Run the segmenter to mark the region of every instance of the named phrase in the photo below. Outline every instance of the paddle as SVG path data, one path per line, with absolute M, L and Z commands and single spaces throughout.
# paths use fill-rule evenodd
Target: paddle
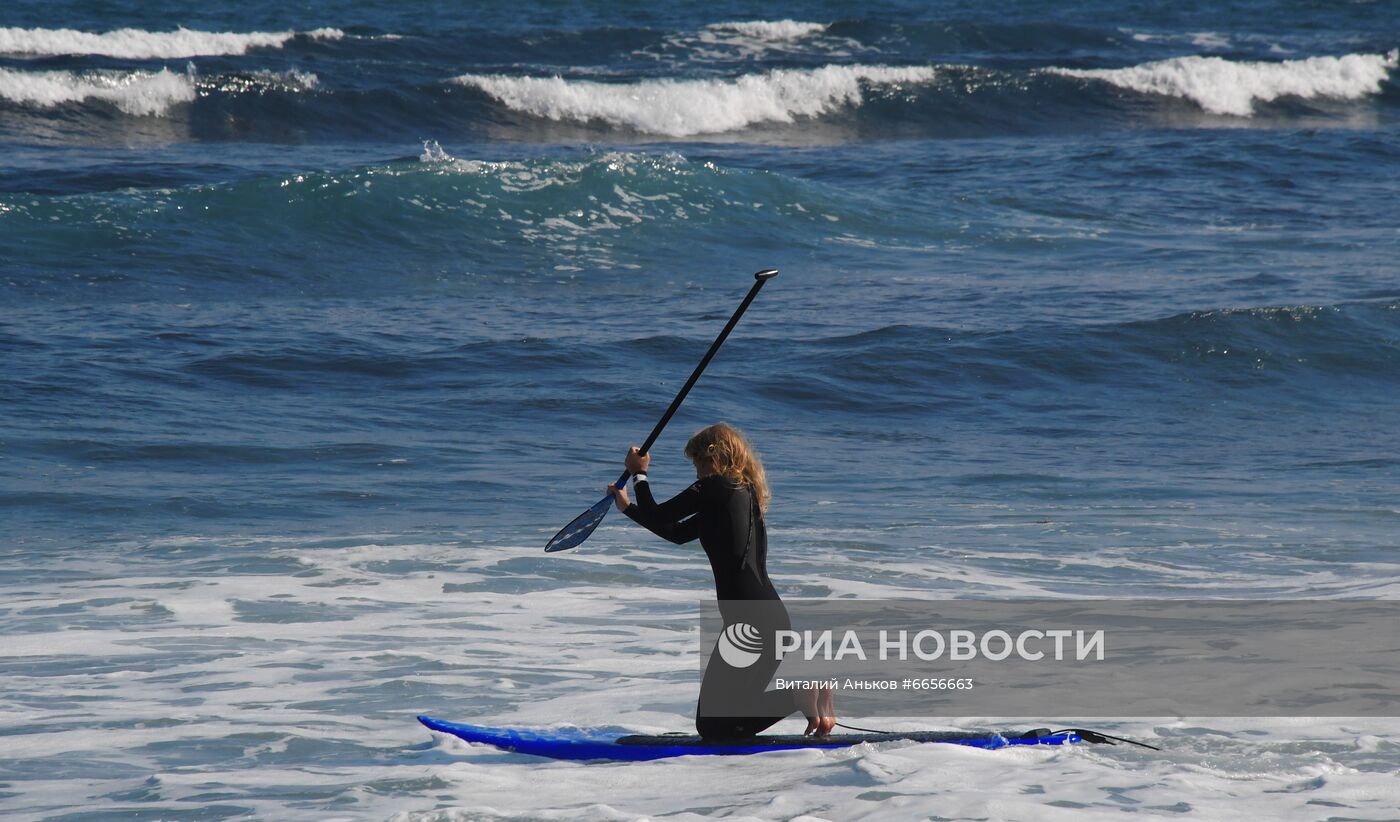
M 646 454 L 679 407 L 688 393 L 756 296 L 766 281 L 779 274 L 776 269 L 765 269 L 754 274 L 755 283 L 684 385 L 639 450 L 641 454 Z M 562 551 L 575 547 L 587 539 L 605 517 L 613 497 L 609 494 L 577 517 L 557 533 L 547 544 L 544 550 L 548 552 Z M 618 489 L 623 488 L 631 473 L 625 470 L 613 486 Z

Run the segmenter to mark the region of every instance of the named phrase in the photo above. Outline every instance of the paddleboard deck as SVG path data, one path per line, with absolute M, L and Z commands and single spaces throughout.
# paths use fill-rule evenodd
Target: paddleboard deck
M 989 731 L 922 731 L 916 732 L 835 734 L 822 738 L 805 737 L 798 735 L 765 735 L 737 740 L 712 740 L 685 734 L 649 735 L 622 735 L 565 730 L 539 732 L 462 724 L 420 715 L 417 719 L 429 729 L 475 743 L 487 744 L 506 751 L 564 760 L 643 761 L 690 755 L 744 755 L 781 750 L 842 748 L 860 744 L 899 741 L 954 744 L 985 749 L 998 749 L 1015 746 L 1068 744 L 1083 741 L 1077 732 L 1052 732 L 1045 728 L 1013 733 Z

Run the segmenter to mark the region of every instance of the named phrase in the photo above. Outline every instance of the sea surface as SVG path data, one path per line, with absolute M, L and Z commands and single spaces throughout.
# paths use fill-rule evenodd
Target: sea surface
M 419 712 L 477 724 L 663 732 L 690 730 L 698 681 L 697 616 L 712 584 L 702 552 L 656 540 L 615 514 L 578 550 L 544 555 L 548 536 L 601 496 L 763 267 L 780 268 L 654 448 L 653 485 L 675 491 L 687 484 L 686 436 L 721 418 L 745 429 L 764 457 L 772 487 L 769 569 L 785 598 L 1400 597 L 1400 2 L 1235 2 L 650 2 L 587 0 L 422 5 L 371 1 L 205 3 L 8 0 L 0 12 L 0 815 L 10 820 L 1059 819 L 1139 818 L 1376 820 L 1400 818 L 1400 720 L 1061 717 L 879 717 L 904 729 L 1090 725 L 1162 746 L 1003 751 L 898 745 L 621 765 L 544 762 L 433 737 L 413 720 Z

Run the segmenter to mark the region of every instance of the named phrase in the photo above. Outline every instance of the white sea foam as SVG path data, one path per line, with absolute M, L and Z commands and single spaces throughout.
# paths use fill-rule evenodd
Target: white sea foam
M 823 32 L 829 27 L 825 24 L 784 19 L 779 21 L 720 22 L 705 26 L 703 30 L 714 33 L 735 33 L 743 36 L 766 41 L 789 41 L 796 40 Z
M 189 74 L 172 72 L 166 68 L 156 72 L 124 72 L 78 73 L 68 71 L 30 72 L 0 69 L 0 99 L 31 106 L 48 107 L 89 100 L 101 100 L 112 104 L 125 113 L 138 116 L 158 116 L 166 114 L 173 105 L 194 101 L 196 93 L 195 79 Z
M 1119 69 L 1047 69 L 1050 73 L 1105 81 L 1119 87 L 1136 91 L 1190 99 L 1210 113 L 1250 117 L 1256 102 L 1268 102 L 1286 96 L 1351 100 L 1379 92 L 1381 85 L 1400 60 L 1400 50 L 1385 54 L 1351 54 L 1339 57 L 1315 57 L 1277 62 L 1234 62 L 1217 57 L 1187 56 Z
M 1128 29 L 1119 30 L 1130 34 L 1135 41 L 1142 42 L 1188 42 L 1200 48 L 1214 50 L 1224 50 L 1231 46 L 1230 40 L 1227 36 L 1214 32 L 1207 31 L 1176 34 L 1163 34 L 1134 32 Z
M 1221 50 L 1228 49 L 1231 45 L 1228 37 L 1214 32 L 1194 32 L 1189 34 L 1192 43 L 1201 48 L 1215 50 Z
M 401 820 L 717 818 L 806 818 L 891 820 L 930 816 L 1076 820 L 1119 818 L 1126 805 L 1193 819 L 1312 818 L 1317 807 L 1355 818 L 1390 819 L 1400 795 L 1393 773 L 1400 722 L 1392 718 L 1151 718 L 1106 720 L 1057 715 L 1052 705 L 1039 720 L 1092 727 L 1163 746 L 1162 754 L 1117 745 L 993 751 L 893 742 L 833 751 L 774 752 L 759 760 L 692 758 L 628 766 L 549 763 L 437 736 L 413 722 L 416 710 L 458 720 L 531 728 L 595 727 L 654 733 L 689 730 L 699 683 L 696 625 L 710 571 L 703 555 L 656 544 L 638 529 L 619 526 L 593 537 L 604 542 L 561 561 L 537 548 L 458 540 L 425 544 L 381 534 L 325 539 L 175 540 L 123 547 L 120 553 L 76 552 L 57 562 L 72 575 L 20 575 L 11 559 L 0 623 L 14 664 L 5 669 L 0 725 L 14 772 L 0 801 L 0 816 L 33 819 L 61 816 L 129 797 L 167 818 L 188 816 L 218 790 L 221 802 L 261 819 L 318 820 L 337 815 Z M 874 728 L 1025 727 L 1028 719 L 979 716 L 947 720 L 913 716 L 868 718 Z M 828 557 L 804 570 L 788 561 L 807 553 L 788 550 L 779 587 L 819 585 L 851 558 Z M 890 566 L 884 553 L 871 564 L 880 574 L 914 573 L 904 594 L 928 592 L 915 581 L 940 576 L 912 555 Z M 182 543 L 227 565 L 215 574 L 193 559 L 156 562 L 142 554 Z M 717 774 L 729 789 L 722 808 L 713 803 Z M 790 717 L 774 730 L 799 733 L 802 721 Z M 297 573 L 270 573 L 267 561 L 295 566 Z M 860 591 L 855 580 L 833 593 L 890 594 Z M 1203 564 L 1198 580 L 1209 581 L 1215 571 Z
M 210 32 L 179 28 L 173 31 L 150 31 L 128 28 L 99 33 L 86 32 L 71 29 L 21 28 L 0 28 L 0 54 L 21 55 L 92 55 L 131 59 L 155 59 L 218 55 L 242 55 L 252 48 L 279 48 L 298 35 L 327 40 L 341 39 L 346 35 L 340 29 L 324 28 L 303 32 L 290 31 L 237 33 L 233 32 Z
M 681 66 L 710 61 L 729 63 L 761 58 L 776 53 L 816 55 L 831 59 L 848 57 L 857 51 L 865 50 L 860 43 L 848 38 L 829 36 L 828 24 L 785 19 L 773 21 L 761 20 L 720 22 L 707 25 L 697 30 L 670 33 L 663 44 L 642 49 L 639 54 L 652 57 L 666 64 Z
M 631 83 L 617 83 L 499 75 L 464 75 L 454 79 L 460 84 L 480 89 L 515 111 L 559 121 L 599 121 L 647 133 L 679 137 L 733 131 L 760 122 L 790 123 L 801 117 L 816 117 L 844 106 L 859 106 L 863 101 L 862 84 L 885 85 L 928 82 L 936 75 L 932 67 L 830 66 L 809 70 L 782 69 L 725 80 L 648 80 Z
M 423 141 L 423 152 L 420 156 L 420 161 L 424 163 L 450 163 L 455 159 L 446 152 L 436 140 L 427 139 Z

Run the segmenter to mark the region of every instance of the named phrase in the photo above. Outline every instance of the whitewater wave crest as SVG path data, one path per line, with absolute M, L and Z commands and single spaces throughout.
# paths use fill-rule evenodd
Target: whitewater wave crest
M 462 75 L 453 81 L 482 91 L 512 110 L 557 121 L 599 121 L 645 133 L 679 137 L 734 131 L 756 123 L 791 123 L 800 117 L 816 117 L 844 106 L 860 106 L 864 100 L 862 85 L 891 85 L 925 83 L 935 78 L 933 67 L 831 66 L 807 70 L 780 69 L 723 80 L 696 79 L 692 80 L 661 79 L 622 83 L 499 75 Z
M 99 33 L 69 29 L 23 28 L 0 28 L 0 54 L 49 56 L 56 55 L 88 55 L 130 59 L 153 59 L 245 54 L 251 48 L 280 48 L 298 35 L 320 40 L 337 40 L 345 37 L 344 31 L 333 28 L 323 28 L 302 32 L 293 31 L 240 33 L 199 31 L 182 28 L 166 32 L 157 32 L 128 28 Z
M 97 100 L 108 102 L 127 114 L 138 116 L 161 116 L 176 104 L 192 102 L 196 95 L 196 82 L 193 75 L 173 72 L 167 69 L 156 72 L 129 71 L 123 72 L 77 73 L 68 71 L 28 72 L 0 69 L 0 98 L 16 103 L 47 108 L 69 103 Z
M 711 24 L 704 27 L 704 31 L 720 35 L 728 35 L 735 34 L 763 41 L 792 41 L 824 32 L 829 27 L 825 24 L 784 19 L 779 21 L 761 21 L 723 22 Z
M 1323 56 L 1277 62 L 1236 62 L 1217 57 L 1187 56 L 1118 69 L 1046 69 L 1051 73 L 1074 77 L 1101 80 L 1133 91 L 1190 99 L 1206 111 L 1216 114 L 1251 117 L 1257 102 L 1269 102 L 1284 96 L 1296 96 L 1304 99 L 1325 98 L 1351 100 L 1379 92 L 1383 83 L 1400 60 L 1400 50 L 1393 50 L 1387 54 L 1351 54 L 1338 57 Z
M 164 69 L 156 72 L 142 71 L 97 71 L 81 72 L 63 71 L 27 72 L 0 68 L 0 99 L 26 106 L 49 108 L 65 104 L 100 101 L 113 105 L 126 114 L 137 116 L 166 116 L 176 104 L 193 102 L 196 98 L 210 94 L 265 94 L 270 92 L 303 93 L 317 90 L 320 79 L 313 73 L 296 70 L 278 72 L 262 69 L 247 73 L 199 76 L 191 65 L 185 73 L 179 73 Z

